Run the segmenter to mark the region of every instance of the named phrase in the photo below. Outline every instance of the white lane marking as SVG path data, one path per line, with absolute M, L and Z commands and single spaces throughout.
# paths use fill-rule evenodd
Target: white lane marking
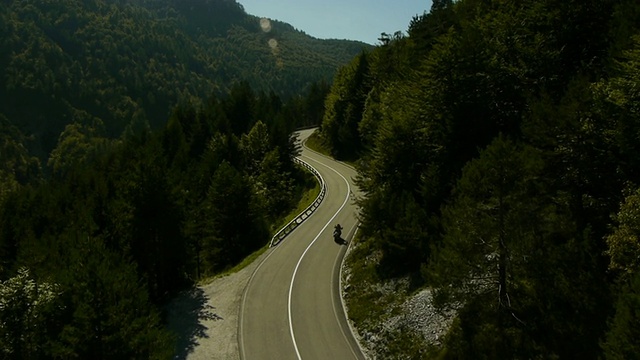
M 239 314 L 238 325 L 238 341 L 240 345 L 240 359 L 245 359 L 245 350 L 244 341 L 242 333 L 243 323 L 244 315 L 243 317 L 246 302 L 247 294 L 251 284 L 258 271 L 262 266 L 275 252 L 279 247 L 276 247 L 263 259 L 253 272 L 247 283 L 243 292 L 241 307 Z
M 244 359 L 246 351 L 245 349 L 243 337 L 243 328 L 244 312 L 248 290 L 259 270 L 273 254 L 280 247 L 276 247 L 263 259 L 253 272 L 248 281 L 243 292 L 241 306 L 238 319 L 238 336 L 240 359 Z M 304 155 L 299 156 L 301 157 L 305 157 L 325 166 L 331 169 L 343 178 L 347 184 L 349 190 L 347 194 L 351 193 L 348 181 L 337 171 L 329 166 L 322 163 L 317 160 Z M 289 303 L 289 321 L 292 337 L 294 340 L 294 346 L 300 360 L 300 357 L 292 330 L 291 322 L 290 301 Z M 328 159 L 332 159 L 324 155 L 314 151 L 307 147 L 306 144 L 306 137 L 302 142 L 303 147 L 311 151 Z M 331 222 L 344 206 L 344 202 L 343 204 L 336 214 L 333 216 L 329 222 Z M 326 224 L 325 226 L 314 240 L 315 241 L 326 227 Z M 295 277 L 295 273 L 292 279 L 292 284 Z M 297 227 L 292 231 L 296 231 L 298 227 Z M 298 264 L 299 265 L 302 258 L 301 258 Z M 314 212 L 311 216 L 312 216 L 316 213 Z M 291 287 L 290 289 L 290 296 L 291 294 Z M 297 265 L 296 270 L 297 272 Z
M 354 335 L 356 333 L 351 323 L 346 316 L 347 312 L 343 297 L 342 296 L 342 266 L 340 266 L 338 286 L 339 286 L 339 296 L 344 316 L 352 335 L 358 347 L 360 354 L 364 355 L 364 351 L 360 343 Z M 347 343 L 352 353 L 357 360 L 359 358 L 356 352 L 340 324 L 340 318 L 337 313 L 334 297 L 332 293 L 333 312 L 341 332 Z M 355 228 L 356 229 L 351 238 L 352 240 L 354 239 L 359 227 L 359 223 L 357 222 L 348 230 L 347 235 Z M 319 161 L 308 156 L 305 157 L 331 169 L 346 180 L 343 176 L 334 169 L 327 165 Z M 332 280 L 335 276 L 334 272 L 336 263 L 338 262 L 339 256 L 337 256 L 332 271 Z M 332 159 L 316 152 L 316 154 L 321 155 L 328 159 Z M 354 170 L 356 170 L 352 166 L 346 166 Z M 349 191 L 350 196 L 354 194 L 349 189 Z M 346 256 L 346 252 L 345 251 L 345 257 L 341 258 L 343 262 Z M 312 150 L 304 145 L 306 149 Z M 347 165 L 342 163 L 341 163 L 343 165 Z
M 345 318 L 346 321 L 353 338 L 355 341 L 360 353 L 365 360 L 366 358 L 365 352 L 361 344 L 356 335 L 356 331 L 349 320 L 347 316 L 347 310 L 345 302 L 342 291 L 343 287 L 342 288 L 343 272 L 343 268 L 342 263 L 340 267 L 339 278 L 339 294 L 342 307 Z M 351 238 L 352 242 L 354 240 L 359 229 L 360 224 L 358 222 L 355 226 L 355 230 Z M 342 259 L 343 263 L 351 249 L 349 244 L 344 256 Z M 353 353 L 358 358 L 353 349 L 351 343 L 349 343 Z
M 243 326 L 244 312 L 247 296 L 250 286 L 254 279 L 260 269 L 273 254 L 282 247 L 278 246 L 273 248 L 267 248 L 272 251 L 263 259 L 253 272 L 248 281 L 243 292 L 241 306 L 239 313 L 238 326 L 238 339 L 239 345 L 240 359 L 245 359 L 245 351 L 244 341 L 242 333 Z M 307 219 L 313 216 L 317 212 L 313 212 Z M 292 230 L 294 232 L 301 226 L 299 226 Z M 322 179 L 323 184 L 325 179 Z M 321 178 L 323 177 L 318 173 Z
M 333 293 L 333 285 L 332 288 L 332 295 L 331 297 L 334 316 L 342 334 L 346 341 L 355 359 L 358 359 L 358 357 L 347 337 L 340 322 L 340 318 L 337 313 L 335 301 L 335 297 Z M 342 272 L 342 266 L 339 266 L 339 270 L 338 291 L 338 295 L 341 301 L 341 305 L 345 315 L 346 315 L 346 309 L 345 309 L 341 291 L 342 287 L 342 278 L 341 280 Z M 332 279 L 335 278 L 335 270 L 340 258 L 341 257 L 337 256 L 332 270 Z M 347 233 L 348 235 L 357 225 L 355 223 Z M 348 319 L 346 319 L 348 325 L 350 324 Z M 354 233 L 351 239 L 353 240 Z
M 240 311 L 239 310 L 238 325 L 238 336 L 240 359 L 244 359 L 246 350 L 245 349 L 242 331 L 243 327 L 244 311 L 246 303 L 247 294 L 249 289 L 252 282 L 259 270 L 263 265 L 279 247 L 276 247 L 263 259 L 253 272 L 248 281 L 243 292 Z M 324 179 L 320 173 L 316 170 L 316 174 L 320 177 L 321 185 L 326 184 Z M 307 219 L 315 214 L 315 211 L 307 218 Z M 298 229 L 299 226 L 292 231 L 293 232 Z M 294 346 L 296 345 L 294 339 Z M 296 347 L 296 353 L 297 351 L 297 345 Z M 304 141 L 303 144 L 304 147 Z
M 296 353 L 298 360 L 302 360 L 297 344 L 293 328 L 291 305 L 292 305 L 292 294 L 293 286 L 297 272 L 302 261 L 308 251 L 318 239 L 322 233 L 344 207 L 348 203 L 350 191 L 350 185 L 346 178 L 339 173 L 338 171 L 327 165 L 320 162 L 319 163 L 334 171 L 344 180 L 347 185 L 348 190 L 344 201 L 340 207 L 329 220 L 320 231 L 308 246 L 303 253 L 299 259 L 294 270 L 291 281 L 289 289 L 288 300 L 288 313 L 289 321 L 290 333 Z M 310 158 L 311 159 L 317 161 L 317 160 Z

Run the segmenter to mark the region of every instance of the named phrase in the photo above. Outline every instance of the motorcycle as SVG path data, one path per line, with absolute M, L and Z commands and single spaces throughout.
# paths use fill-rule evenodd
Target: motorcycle
M 342 243 L 343 241 L 341 237 L 342 232 L 342 228 L 339 223 L 334 228 L 333 234 L 334 240 L 337 243 Z

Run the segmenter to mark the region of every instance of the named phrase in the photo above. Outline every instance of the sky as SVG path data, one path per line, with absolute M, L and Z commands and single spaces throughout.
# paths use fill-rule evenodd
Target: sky
M 405 33 L 412 18 L 430 10 L 431 6 L 431 0 L 235 0 L 243 5 L 246 12 L 252 15 L 278 20 L 287 23 L 311 36 L 322 39 L 340 39 L 357 40 L 376 45 L 382 31 L 391 34 L 399 30 Z

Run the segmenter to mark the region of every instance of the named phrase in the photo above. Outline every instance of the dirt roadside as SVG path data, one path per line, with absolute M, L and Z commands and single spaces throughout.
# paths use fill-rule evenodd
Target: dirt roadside
M 238 337 L 238 320 L 240 305 L 245 288 L 251 276 L 257 267 L 269 252 L 267 251 L 250 264 L 237 272 L 217 277 L 206 284 L 198 286 L 179 295 L 168 306 L 168 328 L 178 335 L 175 359 L 183 359 L 196 360 L 200 359 L 227 360 L 239 360 Z

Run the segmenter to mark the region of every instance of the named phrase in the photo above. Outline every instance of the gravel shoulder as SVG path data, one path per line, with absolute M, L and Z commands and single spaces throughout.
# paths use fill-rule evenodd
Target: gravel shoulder
M 248 265 L 238 271 L 218 276 L 204 283 L 183 292 L 174 298 L 166 307 L 168 328 L 177 336 L 176 349 L 174 359 L 185 359 L 240 360 L 240 355 L 238 337 L 239 315 L 241 302 L 247 285 L 257 268 L 274 248 L 264 252 Z M 302 201 L 309 201 L 301 208 L 304 209 L 315 199 L 307 200 L 304 197 Z
M 240 304 L 247 284 L 255 270 L 271 251 L 266 251 L 247 266 L 236 272 L 216 277 L 207 282 L 182 293 L 167 306 L 168 328 L 178 336 L 175 359 L 188 359 L 239 360 L 238 337 L 238 327 Z M 343 263 L 342 295 L 347 298 L 356 296 L 355 291 L 359 293 L 375 291 L 378 295 L 395 297 L 398 301 L 388 305 L 389 309 L 386 316 L 368 319 L 367 324 L 356 324 L 350 321 L 353 330 L 367 357 L 371 359 L 396 358 L 401 359 L 406 357 L 399 353 L 389 354 L 389 345 L 401 330 L 408 331 L 419 338 L 424 345 L 439 345 L 455 314 L 453 313 L 442 314 L 436 311 L 431 303 L 431 293 L 427 288 L 412 294 L 407 294 L 408 279 L 399 279 L 382 283 L 355 284 L 351 282 L 354 269 Z M 347 256 L 351 255 L 352 247 L 350 247 Z
M 209 282 L 198 286 L 182 293 L 173 300 L 168 306 L 168 328 L 178 336 L 176 354 L 175 359 L 240 360 L 238 345 L 238 320 L 240 305 L 245 288 L 251 276 L 257 267 L 270 251 L 266 251 L 250 264 L 239 271 L 214 278 Z
M 442 341 L 456 315 L 457 310 L 439 311 L 433 305 L 432 292 L 430 288 L 410 291 L 410 278 L 400 278 L 381 280 L 370 269 L 379 262 L 378 254 L 369 252 L 363 245 L 355 241 L 349 249 L 345 257 L 342 272 L 342 295 L 345 300 L 347 313 L 356 312 L 355 317 L 360 320 L 354 321 L 353 316 L 349 316 L 349 322 L 367 358 L 374 360 L 379 359 L 403 359 L 426 358 L 430 351 L 437 351 L 442 345 Z

